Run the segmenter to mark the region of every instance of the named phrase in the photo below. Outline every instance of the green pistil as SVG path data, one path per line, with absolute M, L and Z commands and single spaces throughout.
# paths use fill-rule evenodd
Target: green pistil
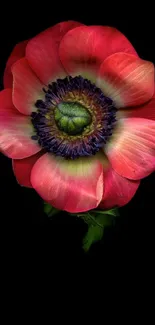
M 56 123 L 59 129 L 70 135 L 75 135 L 82 134 L 83 131 L 85 127 L 86 127 L 92 122 L 92 118 L 88 110 L 84 106 L 79 103 L 73 102 L 63 102 L 59 104 L 58 105 L 55 110 L 55 115 L 54 115 Z

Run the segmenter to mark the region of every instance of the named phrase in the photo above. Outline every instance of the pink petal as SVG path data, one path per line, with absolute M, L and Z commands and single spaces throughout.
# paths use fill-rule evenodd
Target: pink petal
M 114 102 L 117 107 L 121 107 L 134 106 L 142 104 L 150 100 L 154 93 L 154 65 L 150 62 L 142 60 L 135 56 L 125 53 L 115 53 L 106 59 L 102 64 L 99 71 L 99 77 L 97 83 L 98 86 L 103 90 L 104 94 L 111 98 Z
M 54 155 L 49 154 L 45 154 L 37 161 L 32 170 L 31 177 L 31 182 L 33 187 L 39 194 L 44 200 L 49 202 L 55 207 L 59 209 L 64 210 L 75 213 L 89 210 L 97 207 L 100 202 L 102 198 L 103 192 L 103 167 L 96 157 L 86 158 L 80 158 L 76 160 L 66 160 L 62 158 L 55 157 Z
M 40 150 L 40 152 L 34 155 L 24 159 L 16 159 L 12 160 L 13 170 L 15 176 L 18 183 L 23 186 L 28 187 L 32 187 L 30 180 L 31 172 L 32 169 L 37 160 L 40 158 L 43 153 Z
M 135 117 L 144 118 L 148 119 L 155 120 L 155 91 L 154 94 L 150 101 L 149 100 L 146 104 L 133 108 L 125 109 L 125 113 L 124 110 L 123 112 L 126 116 L 127 117 Z
M 5 89 L 6 88 L 12 88 L 13 82 L 13 78 L 11 70 L 12 65 L 18 60 L 23 57 L 25 56 L 25 49 L 28 42 L 27 40 L 22 42 L 21 42 L 15 46 L 7 62 L 6 67 L 4 73 L 4 78 L 3 80 Z
M 124 35 L 116 29 L 111 27 L 105 26 L 81 26 L 68 32 L 64 37 L 61 42 L 59 51 L 61 60 L 68 74 L 72 75 L 76 75 L 78 74 L 82 75 L 86 73 L 96 72 L 99 68 L 100 64 L 110 55 L 114 53 L 122 51 L 136 55 L 136 52 L 130 43 Z
M 140 181 L 133 181 L 126 178 L 122 177 L 118 174 L 109 166 L 109 168 L 105 171 L 104 176 L 105 187 L 103 197 L 103 199 L 99 206 L 100 207 L 106 209 L 110 209 L 114 207 L 118 207 L 126 205 L 132 198 L 135 194 L 140 184 Z
M 35 75 L 31 69 L 26 59 L 22 58 L 15 63 L 12 68 L 13 78 L 13 102 L 15 106 L 20 112 L 24 114 L 29 115 L 33 112 L 31 111 L 36 111 L 37 109 L 35 106 L 35 102 L 39 99 L 44 99 L 45 95 L 42 89 L 43 85 Z
M 118 124 L 112 135 L 111 140 L 106 144 L 105 151 L 112 166 L 115 171 L 120 175 L 127 178 L 135 180 L 143 178 L 147 176 L 155 170 L 155 121 L 147 119 L 139 118 L 128 118 L 124 119 L 121 119 Z
M 10 158 L 16 159 L 20 159 L 25 158 L 34 154 L 40 151 L 40 147 L 34 140 L 30 139 L 33 134 L 33 129 L 31 123 L 30 118 L 22 115 L 16 110 L 12 103 L 12 89 L 4 89 L 0 94 L 0 151 Z
M 49 28 L 35 37 L 30 40 L 27 46 L 26 51 L 26 57 L 31 67 L 43 83 L 47 84 L 53 81 L 58 78 L 63 78 L 66 76 L 66 72 L 63 67 L 60 61 L 58 53 L 58 48 L 61 40 L 67 31 L 80 25 L 80 23 L 72 21 L 63 22 L 58 24 L 53 27 Z

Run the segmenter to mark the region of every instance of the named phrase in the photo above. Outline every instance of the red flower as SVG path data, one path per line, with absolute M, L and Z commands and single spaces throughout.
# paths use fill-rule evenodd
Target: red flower
M 131 44 L 122 33 L 112 27 L 86 26 L 76 22 L 70 21 L 57 24 L 28 41 L 16 45 L 7 63 L 4 75 L 4 85 L 6 89 L 0 93 L 0 148 L 2 152 L 13 160 L 13 170 L 18 181 L 21 185 L 34 188 L 44 200 L 51 203 L 54 207 L 71 212 L 79 212 L 89 210 L 97 207 L 108 208 L 123 205 L 130 201 L 140 184 L 140 180 L 155 170 L 155 105 L 154 82 L 154 67 L 152 63 L 140 59 Z

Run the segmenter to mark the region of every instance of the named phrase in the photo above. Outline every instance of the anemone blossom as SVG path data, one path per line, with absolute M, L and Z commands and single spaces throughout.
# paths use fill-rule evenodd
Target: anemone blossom
M 59 209 L 74 213 L 85 211 L 99 207 L 105 209 L 124 205 L 131 200 L 139 186 L 140 180 L 154 171 L 155 167 L 155 103 L 154 80 L 154 65 L 150 62 L 141 59 L 127 38 L 117 29 L 105 26 L 88 26 L 72 21 L 60 23 L 42 32 L 30 40 L 17 44 L 9 57 L 4 74 L 4 89 L 0 93 L 0 149 L 3 154 L 12 159 L 14 173 L 19 184 L 34 188 L 44 200 Z

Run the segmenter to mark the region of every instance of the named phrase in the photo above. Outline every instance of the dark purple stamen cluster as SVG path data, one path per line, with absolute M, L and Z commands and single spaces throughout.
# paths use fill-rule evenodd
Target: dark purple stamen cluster
M 44 89 L 45 95 L 45 100 L 39 100 L 36 102 L 37 112 L 33 112 L 31 116 L 33 125 L 36 133 L 32 138 L 38 141 L 41 146 L 49 152 L 54 153 L 55 155 L 73 159 L 83 156 L 88 156 L 95 155 L 106 142 L 110 135 L 112 135 L 112 131 L 116 118 L 116 109 L 113 104 L 112 100 L 104 95 L 100 88 L 97 87 L 88 80 L 80 76 L 76 77 L 67 77 L 63 79 L 59 79 L 48 86 L 48 90 Z M 81 134 L 80 138 L 72 135 L 66 135 L 58 129 L 54 119 L 54 114 L 55 108 L 60 102 L 65 102 L 64 97 L 70 92 L 77 92 L 82 94 L 84 93 L 90 101 L 94 103 L 95 107 L 97 107 L 97 111 L 91 111 L 92 117 L 94 113 L 99 120 L 93 128 L 89 135 Z M 51 118 L 50 122 L 47 116 Z

